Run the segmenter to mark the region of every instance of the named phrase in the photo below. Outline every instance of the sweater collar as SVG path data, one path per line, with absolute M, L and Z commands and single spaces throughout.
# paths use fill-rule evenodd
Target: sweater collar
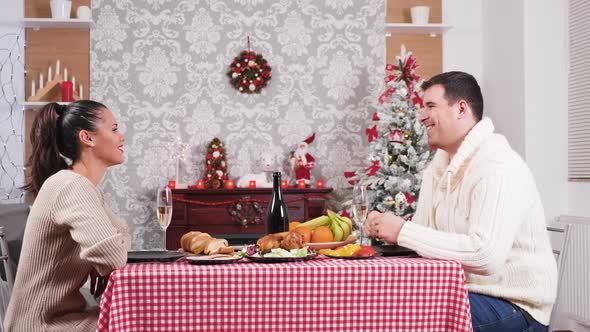
M 485 117 L 475 125 L 469 132 L 465 138 L 451 161 L 448 160 L 448 153 L 442 149 L 438 149 L 435 155 L 433 162 L 435 173 L 440 177 L 444 173 L 448 173 L 455 174 L 465 165 L 467 160 L 472 156 L 482 143 L 484 141 L 494 133 L 494 126 L 492 122 L 488 117 Z

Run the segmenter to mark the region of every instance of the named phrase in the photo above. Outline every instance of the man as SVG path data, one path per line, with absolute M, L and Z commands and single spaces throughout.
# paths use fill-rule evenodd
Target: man
M 424 174 L 416 213 L 411 223 L 391 213 L 370 212 L 364 229 L 369 235 L 413 249 L 424 257 L 459 261 L 465 269 L 474 331 L 545 331 L 556 295 L 557 270 L 546 230 L 544 212 L 532 174 L 524 162 L 502 135 L 494 134 L 494 126 L 489 118 L 483 118 L 483 99 L 479 85 L 472 75 L 461 72 L 448 72 L 433 77 L 422 84 L 424 109 L 420 119 L 427 129 L 429 144 L 437 148 L 437 152 Z

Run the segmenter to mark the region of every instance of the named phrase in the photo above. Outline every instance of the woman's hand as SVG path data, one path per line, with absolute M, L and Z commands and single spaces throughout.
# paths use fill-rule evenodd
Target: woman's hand
M 367 220 L 364 226 L 364 230 L 368 236 L 378 238 L 389 243 L 397 243 L 399 234 L 405 222 L 404 219 L 390 212 L 382 213 L 375 211 L 373 211 L 368 214 Z
M 91 283 L 90 286 L 90 290 L 91 294 L 95 297 L 97 297 L 101 296 L 105 289 L 108 282 L 109 276 L 110 275 L 103 276 L 99 275 L 97 271 L 93 269 L 90 274 Z

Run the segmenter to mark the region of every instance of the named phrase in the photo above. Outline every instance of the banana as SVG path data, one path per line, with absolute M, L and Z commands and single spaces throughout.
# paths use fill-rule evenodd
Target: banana
M 348 223 L 346 223 L 343 219 L 339 218 L 338 217 L 339 226 L 342 228 L 343 232 L 343 239 L 341 240 L 346 240 L 349 236 L 351 234 L 352 230 Z
M 353 225 L 351 220 L 347 217 L 339 216 L 339 219 L 343 221 L 348 224 L 351 229 L 353 228 Z
M 297 227 L 301 227 L 304 226 L 312 230 L 316 229 L 317 227 L 324 226 L 328 226 L 331 222 L 331 218 L 325 215 L 318 217 L 305 222 L 298 225 Z
M 334 241 L 338 242 L 343 240 L 343 238 L 344 232 L 337 219 L 333 219 L 330 225 L 330 227 L 334 236 Z

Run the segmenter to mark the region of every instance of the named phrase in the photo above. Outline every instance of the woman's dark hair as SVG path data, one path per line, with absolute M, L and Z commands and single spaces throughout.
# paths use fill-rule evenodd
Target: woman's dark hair
M 429 88 L 435 85 L 442 85 L 445 90 L 445 98 L 448 102 L 451 105 L 462 99 L 466 100 L 472 110 L 477 121 L 481 120 L 483 115 L 484 105 L 482 93 L 479 85 L 474 77 L 468 73 L 457 71 L 450 71 L 434 76 L 422 84 L 421 88 L 425 91 Z
M 68 168 L 70 164 L 77 161 L 80 156 L 80 147 L 78 135 L 81 130 L 86 130 L 92 132 L 96 131 L 97 123 L 100 118 L 100 111 L 107 108 L 103 104 L 89 100 L 81 100 L 70 103 L 66 106 L 54 102 L 46 105 L 40 110 L 34 121 L 31 129 L 30 138 L 32 146 L 32 153 L 27 164 L 30 168 L 30 180 L 23 188 L 34 193 L 38 192 L 46 179 L 60 170 Z

